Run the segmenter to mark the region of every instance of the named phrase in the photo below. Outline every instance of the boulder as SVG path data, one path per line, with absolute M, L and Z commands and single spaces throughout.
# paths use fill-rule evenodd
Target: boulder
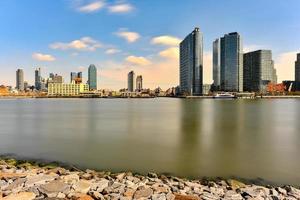
M 42 184 L 39 188 L 40 192 L 46 195 L 48 196 L 46 197 L 55 197 L 59 194 L 57 193 L 62 193 L 66 194 L 69 191 L 70 187 L 65 183 L 61 181 L 55 180 L 43 185 Z
M 4 200 L 31 200 L 35 199 L 36 195 L 34 193 L 30 192 L 21 192 L 17 194 L 12 194 L 1 199 Z
M 134 194 L 134 199 L 149 198 L 151 198 L 149 197 L 153 194 L 153 190 L 150 188 L 140 187 Z

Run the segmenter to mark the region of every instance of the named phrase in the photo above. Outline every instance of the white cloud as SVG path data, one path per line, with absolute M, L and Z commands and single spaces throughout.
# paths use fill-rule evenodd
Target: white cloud
M 33 53 L 32 56 L 33 59 L 40 61 L 45 61 L 49 62 L 54 61 L 57 59 L 53 56 L 48 54 L 37 53 Z
M 126 61 L 132 64 L 146 66 L 144 65 L 149 65 L 151 64 L 151 60 L 150 62 L 147 58 L 143 57 L 132 56 L 128 56 L 126 59 Z
M 113 5 L 108 7 L 109 12 L 114 13 L 127 13 L 132 11 L 134 7 L 130 4 L 126 3 L 127 4 L 119 4 Z
M 292 52 L 288 52 L 280 54 L 275 61 L 275 67 L 277 71 L 278 78 L 278 82 L 280 82 L 284 80 L 294 80 L 295 72 L 295 65 L 296 57 L 298 52 L 296 51 L 290 51 Z
M 112 48 L 108 49 L 104 52 L 107 54 L 115 54 L 121 52 L 121 50 L 115 48 Z
M 103 8 L 104 8 L 105 4 L 103 1 L 95 1 L 93 2 L 92 2 L 88 4 L 81 6 L 77 9 L 81 12 L 89 13 L 94 12 L 95 12 Z
M 160 52 L 159 53 L 160 56 L 162 57 L 174 59 L 178 59 L 179 57 L 179 48 L 177 47 L 172 47 L 167 49 L 166 49 Z
M 140 37 L 139 33 L 135 32 L 132 32 L 124 30 L 120 29 L 122 30 L 120 30 L 114 34 L 118 35 L 117 36 L 122 38 L 126 40 L 128 41 L 126 42 L 132 43 L 138 40 Z
M 181 41 L 179 38 L 167 35 L 162 36 L 154 37 L 151 41 L 152 44 L 156 44 L 170 46 L 178 46 Z
M 75 40 L 68 43 L 57 42 L 52 44 L 50 44 L 50 48 L 55 49 L 63 50 L 67 50 L 71 49 L 85 51 L 94 51 L 98 48 L 102 47 L 102 45 L 100 42 L 89 37 L 84 37 L 78 40 Z

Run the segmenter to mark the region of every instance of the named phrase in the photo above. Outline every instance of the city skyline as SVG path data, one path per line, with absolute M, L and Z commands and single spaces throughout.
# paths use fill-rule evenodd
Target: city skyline
M 273 57 L 278 75 L 278 82 L 294 79 L 294 65 L 299 48 L 300 38 L 299 39 L 300 28 L 298 24 L 299 14 L 296 9 L 300 2 L 294 1 L 287 6 L 283 0 L 271 5 L 271 1 L 243 2 L 232 0 L 225 5 L 232 6 L 232 12 L 226 12 L 221 9 L 225 6 L 223 1 L 216 3 L 192 0 L 170 6 L 170 2 L 122 1 L 106 1 L 103 5 L 99 2 L 105 1 L 69 1 L 65 0 L 54 2 L 46 1 L 42 3 L 31 1 L 21 2 L 13 0 L 0 2 L 1 17 L 7 19 L 1 22 L 2 28 L 0 54 L 0 84 L 15 86 L 15 80 L 14 76 L 16 69 L 20 68 L 24 70 L 24 80 L 34 84 L 34 68 L 42 67 L 43 76 L 52 72 L 57 72 L 64 77 L 68 77 L 71 71 L 83 71 L 86 78 L 88 65 L 93 62 L 98 68 L 98 88 L 107 88 L 116 89 L 123 88 L 127 82 L 125 74 L 132 69 L 138 74 L 143 74 L 145 88 L 155 88 L 159 86 L 165 89 L 179 84 L 179 61 L 178 44 L 194 27 L 199 26 L 204 37 L 203 70 L 203 83 L 212 83 L 212 42 L 218 37 L 226 33 L 237 31 L 243 38 L 245 52 L 261 49 L 270 49 L 273 53 Z M 251 10 L 257 10 L 263 6 L 268 6 L 268 11 L 251 13 Z M 201 12 L 196 14 L 188 11 L 197 6 Z M 20 24 L 19 17 L 24 18 L 24 24 Z M 28 11 L 34 11 L 35 14 L 27 15 Z M 157 9 L 153 18 L 153 8 Z M 166 12 L 169 17 L 164 17 Z M 177 14 L 179 10 L 183 13 Z M 283 15 L 278 15 L 279 11 Z

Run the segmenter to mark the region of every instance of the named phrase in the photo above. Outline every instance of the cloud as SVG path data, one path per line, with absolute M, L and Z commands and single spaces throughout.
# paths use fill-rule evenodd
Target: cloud
M 124 30 L 120 30 L 114 34 L 118 35 L 117 36 L 122 38 L 126 40 L 128 41 L 126 42 L 132 43 L 138 40 L 140 37 L 139 33 L 135 32 L 132 32 Z
M 126 13 L 131 12 L 134 8 L 131 4 L 125 3 L 127 4 L 119 4 L 113 5 L 108 7 L 109 12 L 114 13 Z
M 298 52 L 296 51 L 292 51 L 290 52 L 286 52 L 279 55 L 275 61 L 275 67 L 277 71 L 278 78 L 278 82 L 282 82 L 284 80 L 294 80 L 295 72 L 295 65 L 296 57 Z
M 121 50 L 115 48 L 112 48 L 108 49 L 104 52 L 107 54 L 115 54 L 121 52 Z
M 178 59 L 179 57 L 179 48 L 177 47 L 172 47 L 167 49 L 166 49 L 160 52 L 159 53 L 160 56 L 162 57 L 174 59 Z
M 147 58 L 143 57 L 132 56 L 128 56 L 125 60 L 129 63 L 133 64 L 138 65 L 144 66 L 149 65 L 151 64 L 151 60 L 150 62 Z
M 85 71 L 86 67 L 82 66 L 78 66 L 80 67 L 77 67 L 78 71 L 82 72 Z
M 151 41 L 152 44 L 164 45 L 169 46 L 178 46 L 181 41 L 181 39 L 179 39 L 179 38 L 167 35 L 162 36 L 154 37 Z
M 83 51 L 94 51 L 98 48 L 102 47 L 102 45 L 99 41 L 95 40 L 90 37 L 83 37 L 83 38 L 69 42 L 70 43 L 55 42 L 57 43 L 50 44 L 50 48 L 55 49 L 63 50 L 67 50 L 71 49 Z
M 92 2 L 88 4 L 81 6 L 78 8 L 78 11 L 86 13 L 90 13 L 95 12 L 103 8 L 104 8 L 105 4 L 103 1 L 95 1 L 93 2 Z
M 37 53 L 33 53 L 32 56 L 33 59 L 40 61 L 45 61 L 49 62 L 54 61 L 57 59 L 53 56 L 48 54 Z

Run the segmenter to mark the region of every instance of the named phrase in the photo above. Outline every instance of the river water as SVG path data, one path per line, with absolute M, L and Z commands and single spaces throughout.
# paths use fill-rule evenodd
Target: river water
M 153 172 L 164 173 L 169 173 L 179 176 L 198 178 L 203 177 L 237 177 L 249 179 L 261 178 L 275 183 L 300 185 L 300 99 L 229 100 L 156 98 L 154 99 L 22 99 L 0 100 L 0 155 L 12 154 L 20 157 L 64 162 L 81 167 L 103 170 L 124 171 L 128 170 L 141 173 Z

